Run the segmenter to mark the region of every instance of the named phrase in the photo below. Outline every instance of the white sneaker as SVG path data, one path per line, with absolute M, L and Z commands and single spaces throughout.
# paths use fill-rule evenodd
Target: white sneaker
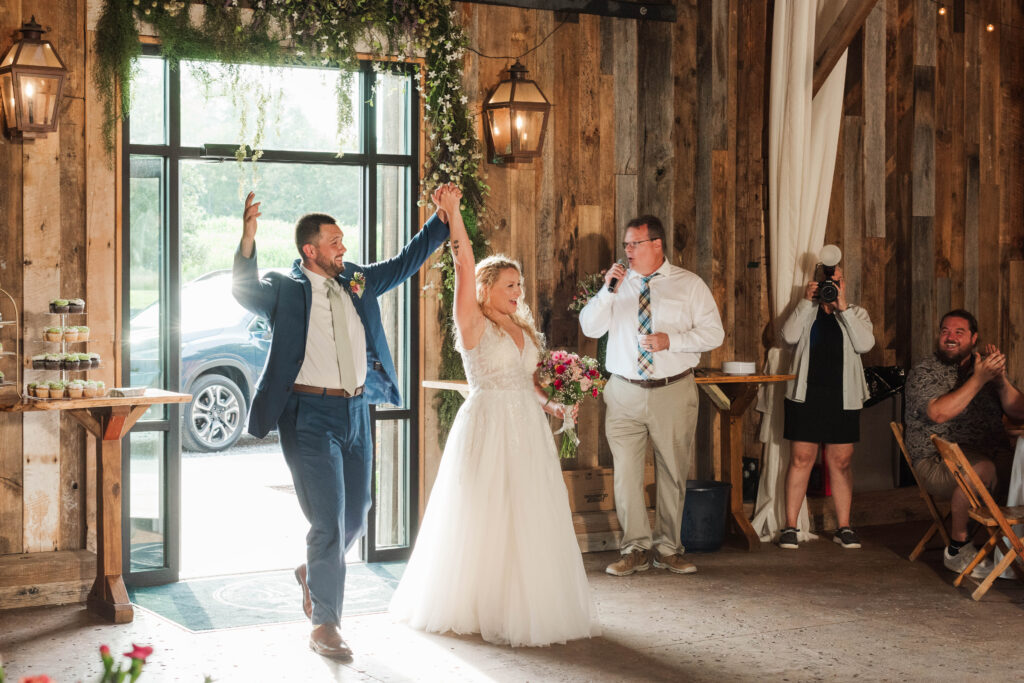
M 974 558 L 978 551 L 972 544 L 967 544 L 961 548 L 958 554 L 954 556 L 950 555 L 948 551 L 948 547 L 944 549 L 943 556 L 943 563 L 946 568 L 953 572 L 960 574 Z M 979 579 L 983 579 L 993 570 L 993 565 L 990 557 L 986 557 L 972 570 L 971 574 L 972 578 Z

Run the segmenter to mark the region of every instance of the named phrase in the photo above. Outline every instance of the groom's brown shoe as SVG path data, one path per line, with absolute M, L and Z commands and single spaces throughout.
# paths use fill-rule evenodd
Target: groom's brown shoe
M 297 581 L 301 586 L 303 595 L 302 604 L 303 611 L 307 619 L 311 619 L 312 611 L 312 606 L 311 597 L 306 579 L 306 565 L 304 563 L 295 569 L 294 574 Z
M 337 626 L 333 624 L 322 624 L 315 627 L 310 636 L 309 644 L 311 649 L 318 654 L 327 657 L 339 659 L 351 659 L 353 653 L 341 636 Z

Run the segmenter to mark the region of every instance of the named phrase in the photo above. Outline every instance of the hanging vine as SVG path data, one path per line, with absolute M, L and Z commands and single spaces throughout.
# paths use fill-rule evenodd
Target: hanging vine
M 424 100 L 425 129 L 429 138 L 421 183 L 421 206 L 434 186 L 451 180 L 462 188 L 465 220 L 478 258 L 486 253 L 486 240 L 478 226 L 488 189 L 480 175 L 481 155 L 474 122 L 462 87 L 461 68 L 467 41 L 449 0 L 224 0 L 204 0 L 189 3 L 165 0 L 105 0 L 96 28 L 94 77 L 105 111 L 103 131 L 108 150 L 113 151 L 117 123 L 131 111 L 131 84 L 137 58 L 141 55 L 140 24 L 150 24 L 160 39 L 162 54 L 175 69 L 183 59 L 224 63 L 238 84 L 239 65 L 300 65 L 338 68 L 348 72 L 358 68 L 358 48 L 372 51 L 375 70 L 387 68 L 386 64 L 423 57 L 425 61 L 416 85 Z M 451 311 L 454 277 L 450 254 L 444 249 L 437 266 L 440 271 L 441 379 L 464 379 L 464 370 L 453 344 Z M 264 94 L 256 99 L 254 140 L 239 140 L 240 150 L 249 144 L 257 158 L 271 98 Z M 437 402 L 442 444 L 461 399 L 453 392 L 442 392 Z M 343 78 L 337 92 L 339 138 L 352 120 L 353 104 Z

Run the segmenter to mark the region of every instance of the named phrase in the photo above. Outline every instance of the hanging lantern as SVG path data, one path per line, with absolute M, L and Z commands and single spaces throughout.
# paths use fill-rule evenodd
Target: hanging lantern
M 551 105 L 535 82 L 526 78 L 527 70 L 517 59 L 508 70 L 509 78 L 500 82 L 492 91 L 485 101 L 484 107 L 486 134 L 490 162 L 497 164 L 513 162 L 528 161 L 540 155 L 544 139 L 548 116 Z
M 9 134 L 14 139 L 30 139 L 44 136 L 57 128 L 59 106 L 64 82 L 68 72 L 59 56 L 49 41 L 40 39 L 44 29 L 34 21 L 34 16 L 18 30 L 22 34 L 20 40 L 16 41 L 0 61 L 0 93 L 4 120 Z

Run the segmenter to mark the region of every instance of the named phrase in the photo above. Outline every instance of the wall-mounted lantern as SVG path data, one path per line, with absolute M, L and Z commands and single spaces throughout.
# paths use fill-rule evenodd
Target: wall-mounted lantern
M 528 161 L 540 155 L 545 135 L 547 120 L 551 105 L 535 82 L 526 78 L 527 70 L 518 60 L 508 69 L 509 78 L 500 82 L 485 100 L 484 109 L 489 161 L 496 164 L 512 162 Z
M 42 26 L 36 23 L 34 16 L 18 30 L 22 35 L 0 60 L 0 92 L 3 115 L 7 130 L 12 139 L 34 139 L 55 131 L 57 127 L 59 107 L 63 88 L 68 72 L 50 41 L 40 39 L 43 32 Z

